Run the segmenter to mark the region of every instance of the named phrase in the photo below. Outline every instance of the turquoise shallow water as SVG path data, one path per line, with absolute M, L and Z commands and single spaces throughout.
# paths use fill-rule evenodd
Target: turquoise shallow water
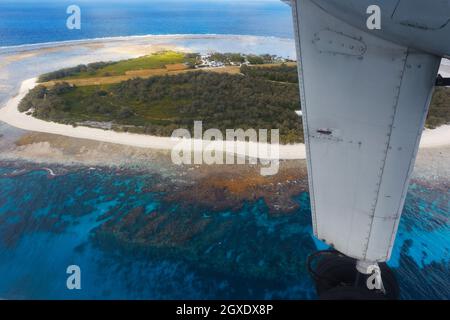
M 27 165 L 26 170 L 16 165 L 3 164 L 0 168 L 0 298 L 69 299 L 231 299 L 235 298 L 252 299 L 310 299 L 315 298 L 312 283 L 304 267 L 306 256 L 316 250 L 319 243 L 312 238 L 308 193 L 299 194 L 295 199 L 302 207 L 293 214 L 271 217 L 262 199 L 246 203 L 236 212 L 214 212 L 202 207 L 163 200 L 166 193 L 153 191 L 151 187 L 161 182 L 161 176 L 103 169 L 90 170 L 83 168 L 74 169 L 56 168 L 57 177 L 50 176 L 47 171 Z M 409 192 L 392 259 L 390 264 L 399 278 L 403 299 L 450 299 L 449 238 L 448 219 L 449 197 L 448 188 L 427 188 L 413 183 Z M 144 221 L 155 221 L 164 220 L 147 233 L 148 244 L 141 246 L 133 246 L 113 240 L 113 236 L 124 234 L 123 239 L 143 232 Z M 80 265 L 82 272 L 82 291 L 70 291 L 66 289 L 66 267 L 72 264 Z

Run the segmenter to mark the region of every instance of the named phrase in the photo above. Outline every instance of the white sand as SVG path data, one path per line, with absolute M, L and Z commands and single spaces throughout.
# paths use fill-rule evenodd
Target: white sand
M 444 125 L 440 127 L 432 130 L 430 129 L 425 129 L 422 136 L 420 147 L 423 148 L 429 148 L 446 146 L 450 145 L 450 125 Z
M 202 141 L 191 139 L 187 140 L 165 137 L 161 137 L 139 134 L 125 133 L 79 126 L 75 127 L 67 125 L 44 121 L 25 114 L 18 111 L 18 106 L 20 102 L 30 90 L 35 87 L 37 78 L 26 80 L 21 84 L 20 90 L 18 95 L 8 101 L 5 107 L 0 110 L 0 120 L 14 127 L 30 131 L 48 133 L 83 139 L 119 144 L 123 145 L 161 150 L 171 150 L 181 142 L 194 146 L 194 151 L 197 146 L 202 145 Z M 231 153 L 242 155 L 248 155 L 255 158 L 272 159 L 277 159 L 276 148 L 279 147 L 279 159 L 283 160 L 294 159 L 306 159 L 305 145 L 301 144 L 289 145 L 273 145 L 269 148 L 267 144 L 262 143 L 232 142 L 231 145 Z M 230 150 L 230 149 L 223 149 L 221 144 L 208 142 L 203 142 L 203 148 L 209 147 L 214 150 Z M 268 154 L 262 153 L 258 153 L 258 148 L 265 151 L 268 150 Z
M 28 91 L 36 86 L 36 78 L 23 81 L 18 95 L 8 101 L 5 107 L 0 110 L 0 120 L 18 128 L 31 131 L 55 134 L 69 137 L 99 141 L 137 147 L 161 150 L 171 150 L 182 141 L 189 145 L 199 146 L 203 145 L 203 150 L 207 147 L 216 150 L 233 150 L 229 153 L 234 153 L 240 155 L 249 155 L 256 158 L 272 159 L 277 158 L 276 150 L 278 147 L 280 160 L 306 159 L 305 144 L 280 145 L 272 146 L 271 150 L 267 144 L 261 143 L 235 142 L 231 142 L 231 148 L 224 149 L 223 144 L 190 139 L 186 140 L 164 137 L 160 137 L 140 134 L 124 133 L 79 126 L 75 127 L 67 125 L 44 121 L 25 114 L 18 111 L 18 106 L 20 102 L 28 92 Z M 423 134 L 420 146 L 422 148 L 430 148 L 450 145 L 450 125 L 445 125 L 433 130 L 426 129 Z M 268 156 L 257 150 L 269 150 Z

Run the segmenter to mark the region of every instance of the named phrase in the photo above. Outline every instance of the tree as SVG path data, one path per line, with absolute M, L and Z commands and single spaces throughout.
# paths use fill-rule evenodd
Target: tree
M 134 113 L 132 109 L 128 107 L 122 107 L 119 112 L 118 114 L 121 119 L 125 119 L 130 117 L 134 115 Z

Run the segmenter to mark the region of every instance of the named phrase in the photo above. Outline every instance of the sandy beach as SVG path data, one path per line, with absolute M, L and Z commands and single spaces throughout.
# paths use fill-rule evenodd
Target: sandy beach
M 62 67 L 100 60 L 115 60 L 135 57 L 157 51 L 163 48 L 175 50 L 188 51 L 193 48 L 186 48 L 176 41 L 189 39 L 195 43 L 194 48 L 205 52 L 212 44 L 219 45 L 226 39 L 229 46 L 245 43 L 244 48 L 238 47 L 236 51 L 243 51 L 248 43 L 253 43 L 255 50 L 266 50 L 266 42 L 271 41 L 278 44 L 270 46 L 273 48 L 289 42 L 284 39 L 267 39 L 260 37 L 214 36 L 180 36 L 174 35 L 155 37 L 131 37 L 73 42 L 54 44 L 8 48 L 7 52 L 11 49 L 16 50 L 14 54 L 6 54 L 6 59 L 1 69 L 4 76 L 10 74 L 0 85 L 5 93 L 11 90 L 15 84 L 31 76 Z M 28 131 L 107 143 L 150 150 L 170 151 L 182 141 L 186 145 L 217 150 L 221 150 L 225 147 L 220 143 L 214 143 L 195 140 L 184 140 L 146 135 L 110 131 L 80 126 L 76 127 L 57 123 L 44 121 L 19 112 L 17 106 L 30 89 L 36 86 L 36 78 L 31 78 L 22 82 L 18 94 L 11 98 L 9 93 L 5 104 L 0 105 L 0 120 L 14 127 Z M 278 152 L 261 155 L 258 150 L 269 151 L 269 145 L 262 143 L 235 142 L 228 146 L 227 152 L 242 155 L 249 155 L 254 158 L 290 160 L 302 160 L 306 158 L 306 151 L 304 144 L 278 145 Z M 39 66 L 39 63 L 31 63 L 42 55 L 44 59 L 49 53 L 61 55 L 59 62 L 55 62 L 51 65 L 46 65 L 44 70 L 39 69 L 15 82 L 11 77 L 13 70 L 4 68 L 9 63 L 25 59 L 29 66 Z M 445 147 L 450 145 L 450 124 L 433 130 L 425 129 L 420 144 L 421 149 Z M 61 59 L 70 50 L 80 49 L 80 44 L 85 52 L 79 56 L 75 54 L 68 59 Z M 440 71 L 444 71 L 450 64 L 449 60 L 444 60 Z M 287 46 L 283 51 L 290 51 Z M 204 43 L 201 41 L 213 41 Z
M 118 132 L 111 131 L 80 126 L 74 128 L 73 126 L 44 121 L 25 114 L 18 111 L 18 106 L 20 102 L 30 90 L 35 87 L 37 78 L 33 78 L 24 81 L 21 85 L 19 94 L 9 100 L 4 108 L 0 109 L 0 120 L 14 127 L 29 131 L 54 134 L 75 138 L 91 140 L 142 148 L 147 148 L 161 150 L 171 150 L 182 142 L 185 145 L 192 145 L 194 150 L 202 146 L 203 150 L 207 147 L 214 150 L 225 150 L 223 145 L 219 143 L 190 139 L 184 139 Z M 253 158 L 272 159 L 278 159 L 278 151 L 280 160 L 288 160 L 305 159 L 306 155 L 305 147 L 303 144 L 281 145 L 270 145 L 263 143 L 233 142 L 231 145 L 232 152 L 229 152 L 230 148 L 226 149 L 228 153 L 232 153 L 243 156 L 249 156 Z M 262 155 L 265 150 L 269 151 L 267 155 Z
M 278 151 L 280 160 L 301 160 L 306 158 L 305 144 L 277 145 L 270 145 L 263 143 L 235 142 L 229 143 L 227 150 L 223 143 L 212 142 L 199 140 L 152 136 L 148 135 L 119 132 L 112 131 L 80 126 L 75 127 L 68 125 L 45 121 L 33 117 L 24 113 L 19 112 L 18 107 L 20 102 L 30 90 L 36 86 L 37 77 L 23 81 L 18 94 L 7 102 L 5 107 L 0 109 L 0 120 L 14 127 L 29 131 L 54 134 L 68 137 L 91 140 L 135 147 L 170 151 L 181 143 L 185 146 L 192 146 L 192 150 L 205 150 L 205 148 L 231 153 L 243 156 L 248 155 L 253 158 L 270 159 L 274 159 L 278 158 Z M 420 148 L 430 148 L 441 147 L 450 145 L 450 125 L 445 125 L 433 130 L 425 129 L 421 141 Z

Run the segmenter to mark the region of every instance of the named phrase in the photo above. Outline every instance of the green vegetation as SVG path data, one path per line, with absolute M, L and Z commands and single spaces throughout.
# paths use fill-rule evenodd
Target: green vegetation
M 231 128 L 280 129 L 281 141 L 285 143 L 302 142 L 302 124 L 295 112 L 299 107 L 299 96 L 297 86 L 238 75 L 199 71 L 169 76 L 158 76 L 145 79 L 139 78 L 112 85 L 77 87 L 64 83 L 57 84 L 52 88 L 36 87 L 24 98 L 19 107 L 21 112 L 32 112 L 34 116 L 41 119 L 76 125 L 86 122 L 112 123 L 113 130 L 118 130 L 164 136 L 170 136 L 175 128 L 186 128 L 192 131 L 195 120 L 202 120 L 204 129 L 217 128 L 224 131 Z
M 284 60 L 275 55 L 264 54 L 262 55 L 247 55 L 239 53 L 212 53 L 209 60 L 224 63 L 225 65 L 240 64 L 247 62 L 252 65 L 269 64 L 283 62 Z
M 92 75 L 96 73 L 100 69 L 113 64 L 113 62 L 100 62 L 98 63 L 94 63 L 86 65 L 80 65 L 75 67 L 62 69 L 60 70 L 44 74 L 39 77 L 38 82 L 45 82 L 53 80 L 57 80 L 72 77 L 81 74 L 85 74 Z
M 213 53 L 210 58 L 212 61 L 221 62 L 227 65 L 229 65 L 233 63 L 237 64 L 238 63 L 244 63 L 246 60 L 245 56 L 241 54 L 237 53 Z
M 264 64 L 268 64 L 280 62 L 280 60 L 277 56 L 273 55 L 265 54 L 263 55 L 258 56 L 256 55 L 248 55 L 247 58 L 248 62 L 252 65 Z
M 162 69 L 169 65 L 183 64 L 192 69 L 202 64 L 199 53 L 182 53 L 171 51 L 162 51 L 153 54 L 137 58 L 115 62 L 100 62 L 63 69 L 41 75 L 37 81 L 41 83 L 56 80 L 65 81 L 63 80 L 84 79 L 99 77 L 120 76 L 125 74 L 130 71 L 158 69 Z M 274 55 L 245 55 L 238 53 L 213 53 L 209 58 L 211 61 L 220 62 L 226 65 L 239 65 L 244 63 L 248 63 L 252 65 L 271 64 L 285 61 Z
M 433 97 L 426 123 L 426 127 L 432 129 L 442 125 L 450 123 L 450 87 L 438 87 L 435 91 L 434 97 Z
M 98 76 L 113 75 L 121 75 L 125 74 L 125 72 L 134 70 L 153 69 L 164 68 L 166 65 L 171 64 L 182 63 L 187 62 L 187 58 L 184 54 L 175 52 L 168 51 L 155 54 L 134 59 L 127 60 L 118 62 L 112 65 L 106 67 L 98 71 Z M 81 78 L 85 78 L 85 75 L 81 74 L 78 76 Z
M 264 64 L 266 63 L 266 60 L 262 57 L 254 55 L 251 55 L 247 57 L 249 63 L 253 65 Z M 269 61 L 268 63 L 270 63 Z
M 98 63 L 76 66 L 78 67 L 64 69 L 42 75 L 38 81 L 41 82 L 45 82 L 53 80 L 62 80 L 112 76 L 123 75 L 128 71 L 150 69 L 158 69 L 163 68 L 167 65 L 180 63 L 195 64 L 197 57 L 195 54 L 186 54 L 169 51 L 165 51 L 133 59 L 125 60 L 116 62 Z
M 145 79 L 137 78 L 114 84 L 76 87 L 65 82 L 59 83 L 50 88 L 39 86 L 32 90 L 22 101 L 19 106 L 20 112 L 27 112 L 40 119 L 75 125 L 87 125 L 116 130 L 164 136 L 170 136 L 175 128 L 186 128 L 192 131 L 195 120 L 202 120 L 204 129 L 217 128 L 221 130 L 243 128 L 280 129 L 282 143 L 303 142 L 302 122 L 294 111 L 299 109 L 298 79 L 296 66 L 282 64 L 278 66 L 241 66 L 241 74 L 234 74 L 196 71 L 174 75 L 156 76 Z M 86 66 L 62 70 L 42 76 L 46 79 L 112 74 L 120 74 L 130 70 L 138 70 L 142 68 L 160 68 L 171 63 L 187 62 L 196 65 L 200 57 L 196 54 L 182 54 L 170 52 L 164 52 L 155 55 L 113 63 L 99 63 Z M 437 88 L 426 123 L 427 128 L 433 128 L 450 122 L 450 88 Z M 232 61 L 242 61 L 243 55 L 235 54 L 225 54 L 220 57 Z
M 289 66 L 285 64 L 280 65 L 282 66 L 264 67 L 257 67 L 249 66 L 245 65 L 241 66 L 241 73 L 247 76 L 255 78 L 261 78 L 266 79 L 272 81 L 294 83 L 298 83 L 298 74 L 296 66 Z

